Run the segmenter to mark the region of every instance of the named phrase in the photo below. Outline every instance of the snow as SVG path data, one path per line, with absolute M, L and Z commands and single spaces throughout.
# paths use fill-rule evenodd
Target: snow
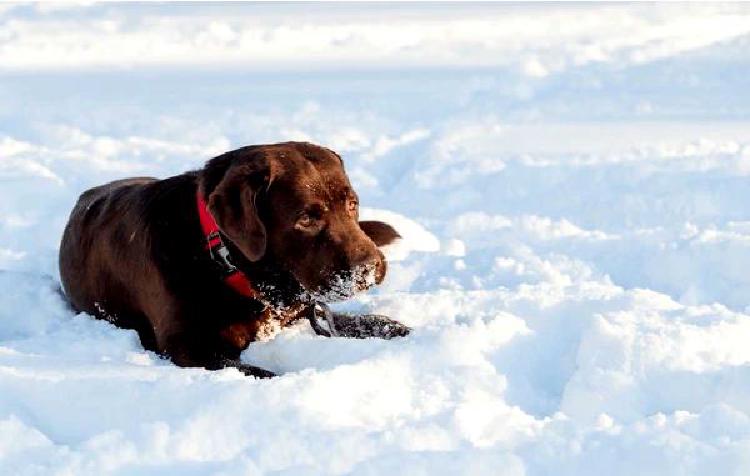
M 750 7 L 724 4 L 472 4 L 208 5 L 123 4 L 9 5 L 0 6 L 0 329 L 0 474 L 38 475 L 167 474 L 614 474 L 745 474 L 750 472 L 750 161 Z M 198 167 L 209 157 L 244 144 L 310 139 L 341 152 L 364 207 L 363 218 L 388 220 L 403 237 L 387 249 L 390 273 L 381 287 L 337 307 L 391 316 L 414 328 L 409 338 L 389 341 L 322 338 L 303 322 L 245 350 L 242 359 L 282 374 L 273 380 L 254 380 L 232 370 L 181 369 L 142 349 L 134 333 L 68 310 L 58 291 L 57 248 L 70 209 L 81 190 L 104 181 L 134 175 L 167 176 Z

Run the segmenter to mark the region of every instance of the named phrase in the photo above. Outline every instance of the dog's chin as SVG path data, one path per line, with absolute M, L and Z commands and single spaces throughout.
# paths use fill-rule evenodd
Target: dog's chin
M 325 302 L 334 302 L 341 301 L 352 298 L 357 294 L 368 290 L 383 281 L 383 273 L 379 273 L 372 267 L 362 267 L 352 271 L 326 276 L 323 281 L 310 285 L 301 280 L 300 282 L 310 300 Z
M 317 287 L 306 291 L 308 296 L 311 300 L 329 303 L 343 301 L 352 298 L 358 293 L 363 291 L 366 289 L 353 286 L 345 286 L 338 285 L 334 286 L 327 286 Z
M 307 297 L 312 300 L 329 303 L 343 301 L 352 298 L 358 294 L 366 291 L 373 287 L 375 283 L 363 281 L 345 281 L 338 280 L 321 286 L 317 286 L 309 288 L 304 286 Z

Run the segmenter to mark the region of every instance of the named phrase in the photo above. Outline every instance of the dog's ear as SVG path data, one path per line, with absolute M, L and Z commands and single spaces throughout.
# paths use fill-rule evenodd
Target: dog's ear
M 372 241 L 379 247 L 380 247 L 390 244 L 401 237 L 397 231 L 392 226 L 380 221 L 360 221 L 359 226 Z
M 256 161 L 230 166 L 222 178 L 208 197 L 207 204 L 208 210 L 213 217 L 222 233 L 251 261 L 257 261 L 264 256 L 266 248 L 266 229 L 259 216 L 257 204 L 258 194 L 267 189 L 271 179 L 270 163 L 263 157 Z

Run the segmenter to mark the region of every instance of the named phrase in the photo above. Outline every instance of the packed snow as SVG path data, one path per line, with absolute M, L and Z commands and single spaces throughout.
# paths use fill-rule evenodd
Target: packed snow
M 689 475 L 750 473 L 750 11 L 749 5 L 695 4 L 456 5 L 452 4 L 165 4 L 1 5 L 0 16 L 0 474 L 27 475 L 485 474 L 498 475 Z M 404 237 L 388 249 L 389 275 L 378 289 L 336 306 L 344 310 L 388 315 L 414 328 L 410 337 L 395 340 L 322 338 L 302 322 L 246 349 L 243 360 L 282 374 L 271 380 L 250 379 L 232 368 L 216 372 L 180 368 L 141 347 L 135 333 L 69 310 L 58 291 L 57 248 L 69 211 L 81 190 L 112 179 L 136 175 L 168 176 L 199 167 L 208 158 L 241 145 L 306 139 L 338 150 L 360 195 L 364 217 L 391 222 Z

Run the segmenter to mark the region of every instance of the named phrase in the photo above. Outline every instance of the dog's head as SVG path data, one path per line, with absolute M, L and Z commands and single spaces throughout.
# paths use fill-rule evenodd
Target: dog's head
M 261 260 L 280 266 L 297 280 L 306 291 L 328 300 L 343 298 L 382 282 L 386 272 L 386 261 L 379 247 L 390 243 L 400 236 L 393 228 L 382 222 L 358 220 L 359 208 L 358 198 L 347 177 L 340 157 L 328 149 L 307 143 L 284 143 L 272 145 L 246 147 L 220 156 L 209 162 L 203 172 L 202 186 L 207 198 L 208 208 L 221 230 L 247 260 L 254 262 Z

